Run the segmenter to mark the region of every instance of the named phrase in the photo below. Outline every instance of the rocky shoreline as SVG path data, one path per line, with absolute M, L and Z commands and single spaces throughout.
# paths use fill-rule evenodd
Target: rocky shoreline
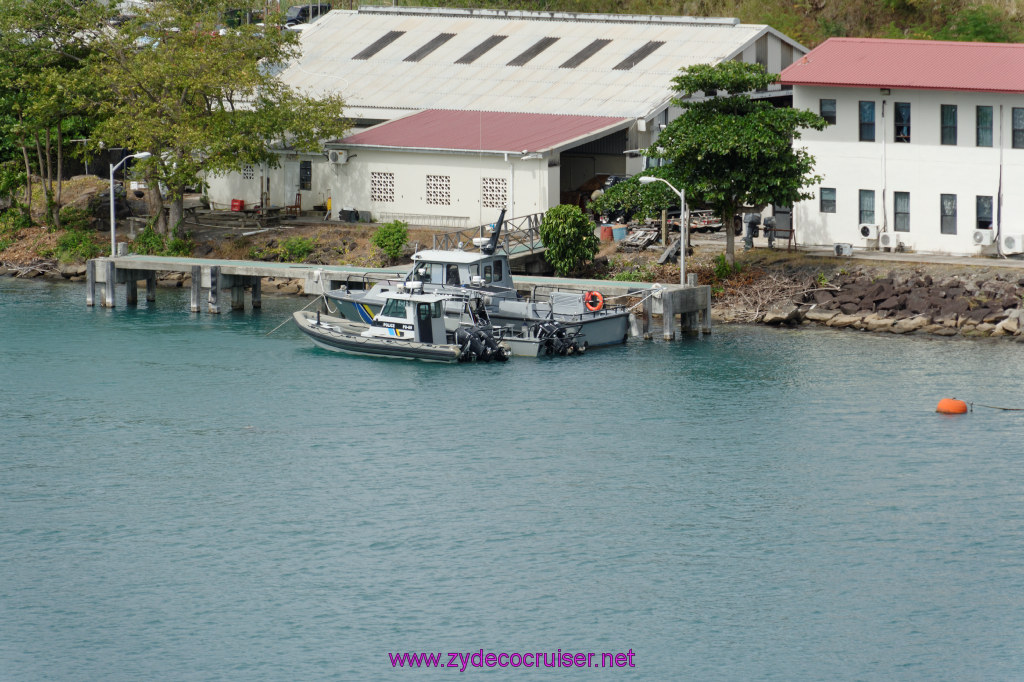
M 967 272 L 938 276 L 920 271 L 905 273 L 891 272 L 884 276 L 864 272 L 838 275 L 825 284 L 804 291 L 767 309 L 757 321 L 766 325 L 791 326 L 806 324 L 899 334 L 919 333 L 941 336 L 988 337 L 1011 337 L 1024 342 L 1021 302 L 1024 295 L 1024 278 L 1016 271 L 971 273 Z

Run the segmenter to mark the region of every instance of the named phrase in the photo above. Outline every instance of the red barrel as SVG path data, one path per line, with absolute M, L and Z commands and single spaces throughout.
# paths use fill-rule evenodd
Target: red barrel
M 613 237 L 613 225 L 601 225 L 600 230 L 600 239 L 603 241 L 612 241 Z
M 231 199 L 231 211 L 238 212 L 242 211 L 244 208 L 244 200 L 236 199 Z

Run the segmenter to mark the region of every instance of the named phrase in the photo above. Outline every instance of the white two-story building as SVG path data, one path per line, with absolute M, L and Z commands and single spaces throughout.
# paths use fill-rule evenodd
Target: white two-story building
M 797 143 L 805 146 L 816 159 L 816 172 L 823 177 L 814 199 L 797 204 L 793 209 L 797 240 L 804 245 L 852 244 L 856 248 L 875 248 L 961 255 L 1024 254 L 1024 44 L 960 43 L 933 41 L 831 38 L 784 70 L 780 82 L 793 87 L 793 106 L 818 112 L 832 124 L 822 131 L 807 131 Z

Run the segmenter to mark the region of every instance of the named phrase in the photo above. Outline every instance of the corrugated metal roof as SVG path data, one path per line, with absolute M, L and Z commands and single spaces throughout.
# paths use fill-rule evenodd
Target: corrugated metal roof
M 781 77 L 782 84 L 852 87 L 877 87 L 1017 93 L 1024 93 L 1024 44 L 1010 44 L 853 38 L 830 38 L 783 71 Z
M 395 120 L 347 137 L 338 143 L 346 145 L 460 151 L 496 152 L 500 153 L 545 152 L 553 149 L 583 142 L 588 138 L 606 134 L 617 127 L 624 127 L 632 122 L 632 118 L 474 111 L 427 110 Z
M 302 57 L 283 71 L 284 80 L 308 94 L 339 93 L 345 98 L 348 112 L 363 109 L 469 109 L 542 113 L 578 112 L 583 114 L 638 117 L 647 115 L 671 98 L 671 81 L 683 66 L 727 60 L 770 28 L 763 25 L 746 25 L 727 20 L 701 20 L 676 17 L 611 16 L 476 10 L 474 14 L 452 10 L 389 12 L 389 8 L 366 8 L 358 11 L 338 10 L 328 13 L 301 34 Z M 417 63 L 403 61 L 416 50 L 444 32 L 455 35 Z M 507 65 L 543 39 L 554 37 L 559 39 L 522 66 Z M 665 42 L 625 73 L 614 69 L 653 41 Z M 576 68 L 562 67 L 597 39 L 610 41 Z M 507 36 L 468 63 L 457 63 L 493 36 Z M 381 39 L 399 34 L 390 43 Z

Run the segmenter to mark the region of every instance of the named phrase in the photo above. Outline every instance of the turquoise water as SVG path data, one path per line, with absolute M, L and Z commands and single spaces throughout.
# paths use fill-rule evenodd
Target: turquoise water
M 262 313 L 189 314 L 187 292 L 160 290 L 154 307 L 86 308 L 84 286 L 0 279 L 0 435 L 0 680 L 287 680 L 408 678 L 425 672 L 392 671 L 390 652 L 452 652 L 634 652 L 634 667 L 600 670 L 514 668 L 498 674 L 519 678 L 761 680 L 1012 680 L 1024 676 L 1024 413 L 979 410 L 956 418 L 933 413 L 939 398 L 955 396 L 991 405 L 1023 407 L 1024 346 L 1007 342 L 896 337 L 852 332 L 722 327 L 704 340 L 632 342 L 577 358 L 515 359 L 504 365 L 449 366 L 341 356 L 317 349 L 290 324 L 266 336 L 307 299 L 266 297 Z M 495 671 L 473 667 L 432 673 L 436 678 Z

